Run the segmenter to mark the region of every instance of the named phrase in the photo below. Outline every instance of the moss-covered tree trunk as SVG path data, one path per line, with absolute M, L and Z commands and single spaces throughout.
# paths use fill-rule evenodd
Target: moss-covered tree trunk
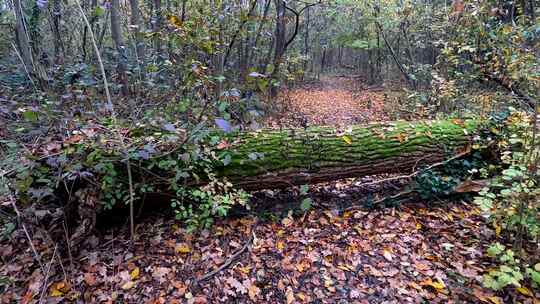
M 238 187 L 249 190 L 269 188 L 279 188 L 297 185 L 329 181 L 344 178 L 389 173 L 410 173 L 416 169 L 444 160 L 469 149 L 472 135 L 479 125 L 473 121 L 465 122 L 455 121 L 437 121 L 378 123 L 339 130 L 329 127 L 312 127 L 305 129 L 267 130 L 242 134 L 226 148 L 220 152 L 228 154 L 230 162 L 219 170 L 219 175 L 226 178 Z

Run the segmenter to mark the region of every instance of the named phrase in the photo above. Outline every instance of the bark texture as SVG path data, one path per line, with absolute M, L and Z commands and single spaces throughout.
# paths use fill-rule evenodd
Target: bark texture
M 472 135 L 478 127 L 478 123 L 472 121 L 458 124 L 451 121 L 426 121 L 413 123 L 407 122 L 379 123 L 362 126 L 355 126 L 347 130 L 339 131 L 330 127 L 313 127 L 305 129 L 271 130 L 243 134 L 223 153 L 229 153 L 231 160 L 229 164 L 220 168 L 219 175 L 227 178 L 238 187 L 250 190 L 269 188 L 280 188 L 296 185 L 329 181 L 343 178 L 364 176 L 385 173 L 409 173 L 421 167 L 439 162 L 469 149 Z

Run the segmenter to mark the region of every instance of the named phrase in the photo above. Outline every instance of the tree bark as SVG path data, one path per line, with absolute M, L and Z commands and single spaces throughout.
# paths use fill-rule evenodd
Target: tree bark
M 161 0 L 153 0 L 154 10 L 154 27 L 153 29 L 154 33 L 158 33 L 161 31 L 163 15 L 162 8 L 162 4 Z M 162 54 L 162 47 L 161 38 L 159 34 L 155 36 L 154 41 L 154 46 L 156 55 L 160 58 Z
M 17 45 L 19 49 L 19 52 L 26 70 L 30 73 L 34 72 L 34 68 L 32 55 L 32 51 L 28 34 L 25 23 L 22 5 L 20 0 L 13 0 L 13 2 L 16 20 L 16 31 Z
M 111 0 L 111 7 L 110 11 L 111 23 L 111 35 L 115 45 L 118 54 L 117 63 L 117 70 L 119 77 L 120 81 L 122 84 L 121 91 L 124 96 L 128 95 L 129 90 L 126 69 L 126 56 L 125 51 L 126 51 L 120 27 L 119 14 L 119 0 Z
M 55 64 L 60 64 L 65 56 L 64 52 L 64 48 L 60 33 L 61 6 L 60 0 L 53 0 L 52 22 L 53 30 L 53 34 L 54 40 L 53 38 L 54 49 L 55 59 L 54 57 Z
M 422 121 L 416 122 L 377 123 L 364 126 L 356 126 L 344 135 L 337 133 L 335 128 L 327 127 L 313 127 L 305 129 L 273 130 L 241 134 L 233 146 L 224 151 L 231 156 L 231 162 L 218 170 L 220 176 L 225 177 L 237 187 L 249 190 L 286 187 L 294 185 L 323 182 L 345 178 L 388 173 L 410 173 L 423 166 L 442 161 L 470 149 L 470 136 L 478 127 L 478 123 L 470 121 L 463 124 L 450 121 Z
M 141 21 L 141 17 L 139 5 L 139 0 L 129 0 L 131 13 L 130 24 L 133 31 L 134 38 L 136 49 L 137 58 L 139 62 L 143 62 L 144 56 L 144 45 L 141 38 L 141 33 L 140 35 L 142 25 Z

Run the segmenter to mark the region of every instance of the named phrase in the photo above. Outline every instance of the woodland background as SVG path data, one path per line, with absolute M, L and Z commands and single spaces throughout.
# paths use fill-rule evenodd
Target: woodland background
M 536 0 L 370 0 L 140 0 L 1 0 L 0 7 L 0 230 L 1 234 L 0 301 L 5 302 L 181 302 L 248 301 L 255 302 L 368 301 L 536 303 L 540 297 L 539 235 L 540 231 L 538 118 L 540 91 L 540 2 Z M 295 166 L 311 166 L 314 145 L 329 132 L 337 133 L 326 144 L 350 147 L 391 142 L 406 148 L 420 131 L 427 133 L 426 143 L 418 143 L 412 151 L 445 144 L 444 160 L 430 163 L 415 153 L 413 172 L 388 172 L 384 166 L 372 165 L 375 176 L 335 182 L 340 173 L 325 179 L 326 184 L 294 182 L 285 190 L 246 191 L 239 181 L 263 166 L 279 166 L 269 155 L 278 155 L 280 146 L 251 134 L 264 134 L 302 143 L 296 151 L 307 160 Z M 382 132 L 364 142 L 354 135 L 369 127 Z M 469 144 L 465 152 L 452 149 L 465 138 Z M 240 155 L 232 152 L 239 142 L 248 142 Z M 264 180 L 267 189 L 284 183 Z M 302 180 L 302 172 L 292 172 L 291 180 Z M 337 163 L 348 159 L 338 152 Z

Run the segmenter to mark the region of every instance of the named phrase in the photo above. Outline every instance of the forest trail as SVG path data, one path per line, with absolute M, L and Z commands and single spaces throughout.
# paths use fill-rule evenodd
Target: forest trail
M 288 117 L 295 120 L 301 119 L 306 123 L 312 125 L 345 125 L 387 120 L 388 118 L 385 112 L 383 93 L 375 89 L 369 88 L 364 85 L 362 81 L 351 77 L 329 76 L 322 76 L 320 81 L 303 85 L 300 87 L 291 89 L 284 91 L 280 98 L 286 106 L 288 110 L 287 115 L 295 117 Z

